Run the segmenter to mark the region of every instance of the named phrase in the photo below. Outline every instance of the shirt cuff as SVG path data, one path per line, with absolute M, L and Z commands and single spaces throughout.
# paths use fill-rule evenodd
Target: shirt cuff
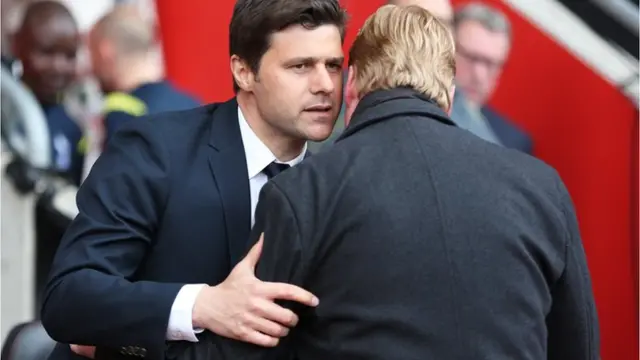
M 198 294 L 207 285 L 203 284 L 191 284 L 182 286 L 175 299 L 171 309 L 167 331 L 166 335 L 166 339 L 170 341 L 183 341 L 198 342 L 196 335 L 204 330 L 202 329 L 194 329 L 192 322 L 192 313 Z

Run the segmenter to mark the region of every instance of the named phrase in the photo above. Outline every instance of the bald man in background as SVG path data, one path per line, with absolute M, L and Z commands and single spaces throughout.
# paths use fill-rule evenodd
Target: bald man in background
M 97 22 L 90 33 L 89 41 L 92 69 L 106 95 L 104 114 L 105 140 L 109 139 L 118 128 L 133 117 L 148 115 L 164 112 L 190 109 L 200 105 L 199 101 L 190 95 L 178 89 L 165 79 L 159 45 L 157 41 L 154 24 L 145 20 L 133 5 L 120 5 Z

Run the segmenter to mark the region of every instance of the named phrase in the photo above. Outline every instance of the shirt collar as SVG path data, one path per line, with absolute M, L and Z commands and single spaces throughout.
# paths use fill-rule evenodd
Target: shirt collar
M 286 162 L 280 162 L 264 143 L 259 139 L 246 120 L 239 106 L 238 109 L 238 117 L 240 130 L 246 157 L 249 180 L 261 173 L 264 168 L 274 161 L 292 166 L 299 164 L 304 158 L 307 151 L 307 143 L 305 143 L 303 150 L 296 158 Z

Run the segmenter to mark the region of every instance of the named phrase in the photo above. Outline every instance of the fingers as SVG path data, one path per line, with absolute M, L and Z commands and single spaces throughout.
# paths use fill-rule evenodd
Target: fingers
M 297 302 L 309 306 L 314 307 L 319 304 L 319 299 L 314 295 L 308 291 L 294 285 L 283 283 L 268 283 L 266 282 L 262 284 L 264 294 L 263 295 L 273 300 L 288 300 Z
M 261 254 L 263 242 L 264 234 L 261 234 L 261 235 L 257 243 L 252 246 L 252 247 L 246 256 L 243 260 L 243 262 L 244 262 L 251 267 L 251 269 L 255 270 L 255 268 L 259 260 Z
M 71 345 L 70 345 L 71 350 L 76 354 L 90 359 L 94 359 L 95 355 L 95 350 L 96 350 L 94 346 Z
M 292 311 L 286 308 L 280 306 L 268 300 L 262 300 L 256 304 L 254 314 L 261 317 L 272 321 L 278 324 L 281 324 L 287 327 L 295 327 L 299 320 L 297 315 Z M 268 334 L 274 336 L 278 335 L 274 333 L 268 332 Z
M 273 321 L 257 316 L 253 316 L 250 321 L 252 323 L 250 324 L 253 329 L 271 337 L 278 338 L 286 336 L 289 332 L 289 328 L 279 324 Z
M 279 338 L 272 337 L 264 334 L 257 331 L 250 331 L 247 335 L 240 340 L 258 345 L 264 347 L 276 347 L 279 341 Z

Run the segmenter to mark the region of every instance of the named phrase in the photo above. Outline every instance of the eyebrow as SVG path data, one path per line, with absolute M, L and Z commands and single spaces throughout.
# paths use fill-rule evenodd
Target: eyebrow
M 334 57 L 323 59 L 324 58 L 312 57 L 297 57 L 299 58 L 294 58 L 289 60 L 284 64 L 289 65 L 304 63 L 306 64 L 311 63 L 315 63 L 320 62 L 324 60 L 327 63 L 338 63 L 342 64 L 344 61 L 344 57 Z

